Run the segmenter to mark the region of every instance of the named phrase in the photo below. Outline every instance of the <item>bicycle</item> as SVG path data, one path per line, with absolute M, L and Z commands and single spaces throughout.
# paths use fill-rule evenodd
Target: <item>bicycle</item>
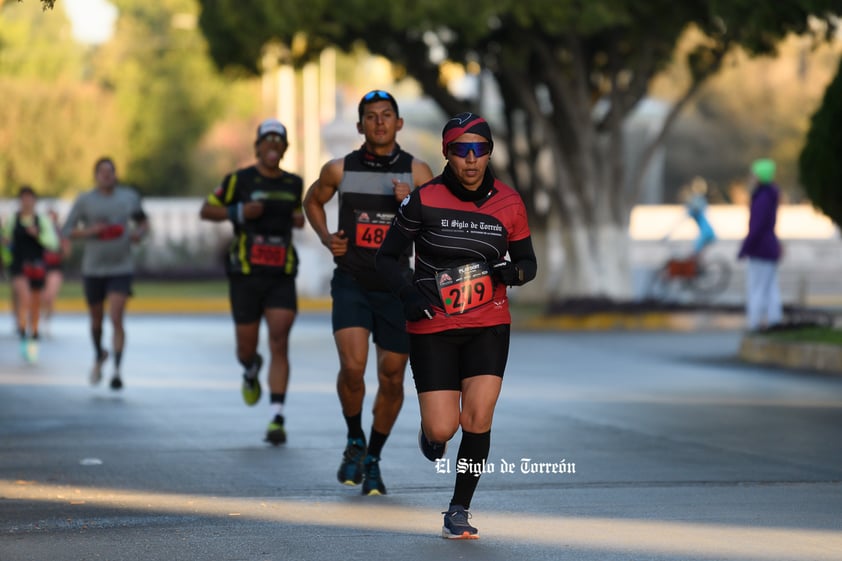
M 655 269 L 648 293 L 649 298 L 661 300 L 679 299 L 683 295 L 692 295 L 696 301 L 706 300 L 725 290 L 729 283 L 732 271 L 729 261 L 722 256 L 706 256 L 703 252 L 682 258 L 676 257 L 671 257 L 661 266 Z

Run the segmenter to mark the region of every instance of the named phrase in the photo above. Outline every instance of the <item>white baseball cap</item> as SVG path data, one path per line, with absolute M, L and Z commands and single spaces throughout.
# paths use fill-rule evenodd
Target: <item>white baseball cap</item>
M 276 119 L 269 118 L 260 123 L 257 130 L 257 139 L 258 143 L 264 136 L 271 134 L 279 134 L 288 144 L 287 131 L 284 125 Z

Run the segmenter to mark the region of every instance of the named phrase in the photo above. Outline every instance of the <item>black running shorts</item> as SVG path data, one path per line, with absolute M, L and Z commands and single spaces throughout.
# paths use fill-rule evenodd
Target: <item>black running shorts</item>
M 131 296 L 132 292 L 133 274 L 124 274 L 122 275 L 100 276 L 83 276 L 83 283 L 84 293 L 88 305 L 94 305 L 102 303 L 109 293 L 116 293 Z
M 233 319 L 236 324 L 246 324 L 258 322 L 262 319 L 265 310 L 271 308 L 280 308 L 287 309 L 297 312 L 297 295 L 295 281 L 295 277 L 284 275 L 250 275 L 230 274 L 229 279 L 229 297 Z
M 510 337 L 510 326 L 507 324 L 488 327 L 458 329 L 430 334 L 410 334 L 410 362 L 417 393 L 438 390 L 462 390 L 462 380 L 477 375 L 495 375 L 502 378 L 507 362 Z
M 349 273 L 335 269 L 331 284 L 332 308 L 332 322 L 333 332 L 350 327 L 362 327 L 372 332 L 374 343 L 384 350 L 403 354 L 409 353 L 409 338 L 406 332 L 406 322 L 403 312 L 403 307 L 399 298 L 391 292 L 366 290 Z

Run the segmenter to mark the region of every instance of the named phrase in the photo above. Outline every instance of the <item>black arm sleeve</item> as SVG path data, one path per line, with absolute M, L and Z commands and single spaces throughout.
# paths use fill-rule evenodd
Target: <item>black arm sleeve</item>
M 401 266 L 400 260 L 406 249 L 412 244 L 412 240 L 406 236 L 397 228 L 393 226 L 389 230 L 375 257 L 375 265 L 378 273 L 395 294 L 400 294 L 402 289 L 411 285 L 407 276 L 405 268 Z
M 531 236 L 509 243 L 508 252 L 512 263 L 516 265 L 523 273 L 523 281 L 519 284 L 524 284 L 534 279 L 537 273 L 537 261 L 531 241 Z

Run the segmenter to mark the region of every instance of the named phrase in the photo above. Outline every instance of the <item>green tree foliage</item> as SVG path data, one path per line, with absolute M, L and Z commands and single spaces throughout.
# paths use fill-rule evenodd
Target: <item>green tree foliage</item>
M 141 0 L 111 0 L 119 12 L 115 35 L 103 45 L 87 46 L 74 41 L 65 11 L 37 1 L 0 3 L 0 97 L 0 195 L 12 196 L 23 182 L 32 184 L 42 193 L 67 196 L 92 185 L 92 163 L 104 153 L 115 158 L 122 181 L 138 186 L 145 195 L 185 195 L 206 193 L 233 164 L 241 162 L 243 152 L 231 150 L 232 138 L 237 138 L 239 128 L 248 131 L 242 144 L 246 155 L 250 154 L 253 114 L 260 97 L 249 82 L 222 79 L 208 56 L 205 39 L 195 26 L 199 8 L 194 0 L 164 0 L 152 3 Z M 215 123 L 219 129 L 210 134 Z
M 95 80 L 114 93 L 116 103 L 125 119 L 122 135 L 126 140 L 130 156 L 121 173 L 146 194 L 167 195 L 185 195 L 195 177 L 189 156 L 213 121 L 220 116 L 223 100 L 220 85 L 214 68 L 207 57 L 204 38 L 189 25 L 196 16 L 196 4 L 191 0 L 165 0 L 157 2 L 147 2 L 140 0 L 114 0 L 120 14 L 114 38 L 101 48 L 94 61 Z
M 811 126 L 799 160 L 799 172 L 801 181 L 811 201 L 838 226 L 842 226 L 842 159 L 840 159 L 840 147 L 842 147 L 842 61 L 835 78 L 828 87 L 822 104 L 812 117 Z
M 44 14 L 39 4 L 11 2 L 0 7 L 0 139 L 0 195 L 13 196 L 22 184 L 31 184 L 42 195 L 55 196 L 90 185 L 92 176 L 91 165 L 106 150 L 120 151 L 104 124 L 117 117 L 111 99 L 97 88 L 78 79 L 85 69 L 85 51 L 72 38 L 70 24 L 61 10 Z
M 705 176 L 711 189 L 708 194 L 714 202 L 745 202 L 750 189 L 747 165 L 757 157 L 772 157 L 778 164 L 777 182 L 787 201 L 798 202 L 806 198 L 798 179 L 798 161 L 810 123 L 810 116 L 819 106 L 829 84 L 836 72 L 842 52 L 842 41 L 814 45 L 801 37 L 791 36 L 782 42 L 775 57 L 748 57 L 738 52 L 731 56 L 718 74 L 709 79 L 702 90 L 684 111 L 666 140 L 664 183 L 666 202 L 679 202 L 685 200 L 682 192 L 695 176 Z M 658 99 L 671 99 L 681 87 L 682 68 L 675 65 L 659 75 L 650 90 Z
M 639 198 L 645 166 L 660 145 L 679 112 L 709 76 L 717 72 L 729 51 L 739 44 L 752 54 L 771 53 L 782 36 L 806 31 L 810 14 L 826 15 L 832 0 L 789 0 L 765 4 L 749 0 L 592 0 L 477 0 L 470 2 L 430 0 L 424 2 L 359 0 L 312 0 L 306 4 L 291 0 L 200 0 L 203 8 L 200 24 L 210 43 L 212 56 L 222 66 L 236 65 L 257 73 L 267 43 L 281 43 L 283 58 L 298 65 L 331 44 L 346 50 L 361 42 L 372 52 L 387 57 L 419 82 L 425 92 L 448 114 L 476 108 L 480 100 L 456 98 L 444 82 L 442 69 L 447 63 L 479 68 L 492 77 L 503 100 L 502 116 L 495 129 L 507 150 L 495 157 L 496 169 L 519 188 L 530 210 L 536 235 L 552 218 L 560 222 L 566 263 L 563 280 L 555 286 L 568 295 L 626 295 L 630 282 L 625 248 L 630 210 Z M 689 25 L 701 30 L 703 39 L 689 52 L 690 81 L 657 134 L 641 151 L 640 162 L 626 170 L 624 123 L 647 92 L 649 83 L 671 58 L 676 42 Z

